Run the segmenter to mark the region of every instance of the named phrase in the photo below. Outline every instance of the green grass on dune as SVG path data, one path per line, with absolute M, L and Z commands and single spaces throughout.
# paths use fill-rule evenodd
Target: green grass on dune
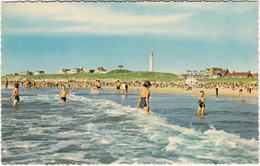
M 71 80 L 84 79 L 88 80 L 103 79 L 116 79 L 128 81 L 133 80 L 152 80 L 169 82 L 172 81 L 182 81 L 186 80 L 182 78 L 178 78 L 175 74 L 171 73 L 151 72 L 134 71 L 124 70 L 113 70 L 105 74 L 90 73 L 82 74 L 55 74 L 37 75 L 15 76 L 1 76 L 3 81 L 6 77 L 10 80 L 21 80 L 25 79 L 34 80 L 53 79 L 55 80 L 62 79 Z M 224 83 L 245 83 L 258 82 L 258 78 L 220 78 L 216 79 L 206 79 L 202 81 L 204 82 L 209 83 L 211 82 Z
M 9 78 L 7 79 L 14 80 L 18 80 L 27 79 L 32 80 L 51 79 L 100 79 L 111 79 L 130 80 L 152 80 L 167 81 L 174 80 L 178 79 L 177 75 L 170 73 L 149 72 L 130 71 L 128 70 L 114 70 L 104 74 L 91 73 L 73 74 L 56 74 L 36 75 L 16 76 L 2 76 L 2 79 Z
M 210 82 L 208 83 L 212 82 L 227 83 L 245 83 L 258 82 L 258 78 L 218 78 L 216 79 L 207 79 L 203 81 L 206 82 Z

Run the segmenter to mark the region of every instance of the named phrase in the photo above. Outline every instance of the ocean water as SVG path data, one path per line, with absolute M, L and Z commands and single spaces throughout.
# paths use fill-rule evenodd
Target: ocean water
M 113 90 L 102 90 L 100 95 L 88 89 L 77 90 L 72 92 L 73 98 L 67 97 L 67 103 L 62 105 L 58 99 L 60 89 L 50 88 L 43 88 L 35 90 L 27 90 L 20 88 L 21 100 L 17 107 L 13 107 L 9 100 L 12 90 L 2 90 L 2 164 L 9 164 L 188 164 L 192 163 L 197 164 L 257 164 L 259 159 L 258 120 L 258 104 L 239 103 L 221 100 L 217 101 L 212 97 L 207 97 L 206 115 L 201 118 L 196 115 L 197 106 L 196 103 L 198 96 L 168 94 L 156 94 L 152 92 L 150 102 L 152 114 L 148 115 L 136 108 L 139 92 L 131 92 L 127 95 L 116 95 Z

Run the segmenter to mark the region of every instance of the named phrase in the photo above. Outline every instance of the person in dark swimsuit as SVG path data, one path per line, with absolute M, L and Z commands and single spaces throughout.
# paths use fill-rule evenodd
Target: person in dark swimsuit
M 119 80 L 116 82 L 116 93 L 119 94 L 120 92 L 120 90 L 121 84 Z
M 98 93 L 100 93 L 101 88 L 101 84 L 100 80 L 98 80 L 96 86 L 97 91 L 98 89 Z
M 61 100 L 63 100 L 63 102 L 66 102 L 66 97 L 61 97 Z
M 19 92 L 19 84 L 17 83 L 15 83 L 14 86 L 15 87 L 12 95 L 10 98 L 10 102 L 14 97 L 13 106 L 16 106 L 19 101 L 20 101 Z
M 7 78 L 6 77 L 5 85 L 5 89 L 8 89 L 8 85 L 9 83 Z
M 206 100 L 204 97 L 204 91 L 200 91 L 199 95 L 199 99 L 198 100 L 196 103 L 196 104 L 200 104 L 199 105 L 197 112 L 198 115 L 204 115 L 205 110 Z
M 60 97 L 61 95 L 61 98 L 62 104 L 66 102 L 66 95 L 69 95 L 72 99 L 72 96 L 68 93 L 69 92 L 65 90 L 65 86 L 63 84 L 62 86 L 62 90 L 59 95 Z
M 239 89 L 239 93 L 238 97 L 241 98 L 242 98 L 243 89 L 241 85 Z
M 149 88 L 151 87 L 151 83 L 148 81 L 146 81 L 143 86 L 146 88 L 140 92 L 140 97 L 138 103 L 138 108 L 140 108 L 147 113 L 151 112 L 150 111 L 149 104 L 150 91 Z

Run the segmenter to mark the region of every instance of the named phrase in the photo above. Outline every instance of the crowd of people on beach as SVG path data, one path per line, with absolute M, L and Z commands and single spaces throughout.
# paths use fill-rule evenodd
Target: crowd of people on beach
M 149 112 L 149 100 L 150 92 L 149 88 L 152 86 L 156 88 L 156 89 L 161 88 L 180 88 L 187 91 L 194 89 L 216 89 L 216 96 L 218 96 L 218 89 L 230 89 L 239 91 L 238 97 L 242 97 L 243 90 L 247 90 L 248 93 L 250 93 L 254 90 L 258 90 L 258 83 L 202 83 L 191 85 L 193 84 L 186 84 L 180 81 L 178 82 L 173 82 L 144 81 L 146 82 L 140 81 L 126 81 L 122 82 L 118 80 L 116 81 L 87 80 L 83 81 L 68 80 L 66 81 L 57 81 L 37 80 L 33 80 L 9 81 L 7 78 L 1 82 L 7 90 L 9 85 L 14 85 L 14 90 L 10 100 L 14 99 L 13 105 L 17 105 L 20 100 L 19 93 L 19 86 L 22 86 L 27 89 L 38 89 L 42 87 L 57 88 L 61 88 L 62 90 L 59 95 L 62 103 L 66 103 L 66 96 L 68 95 L 72 97 L 69 93 L 70 89 L 71 90 L 86 88 L 95 89 L 99 94 L 102 87 L 115 87 L 116 91 L 115 93 L 117 94 L 121 93 L 126 94 L 128 93 L 128 87 L 136 87 L 138 91 L 143 85 L 145 87 L 140 92 L 140 97 L 138 101 L 138 107 L 147 112 Z M 200 91 L 199 95 L 199 99 L 196 103 L 199 104 L 198 115 L 204 115 L 206 100 L 204 97 L 204 91 Z
M 125 89 L 127 90 L 122 92 L 127 93 L 128 86 L 129 87 L 142 87 L 144 83 L 144 81 L 126 81 L 122 82 L 118 81 L 108 81 L 94 80 L 78 81 L 72 80 L 62 81 L 32 80 L 10 81 L 6 79 L 2 81 L 2 85 L 5 85 L 5 90 L 10 84 L 12 85 L 17 82 L 18 83 L 28 89 L 34 88 L 47 87 L 52 87 L 61 88 L 62 84 L 68 88 L 78 89 L 87 88 L 95 88 L 100 90 L 102 86 L 103 87 L 112 87 L 116 86 L 121 89 Z M 258 90 L 258 84 L 257 82 L 253 83 L 202 83 L 191 85 L 192 84 L 187 84 L 182 81 L 174 82 L 175 81 L 169 82 L 150 81 L 152 86 L 156 88 L 178 88 L 186 90 L 199 89 L 213 89 L 217 88 L 222 89 L 227 89 L 236 90 L 240 88 L 246 89 L 250 94 L 252 90 Z

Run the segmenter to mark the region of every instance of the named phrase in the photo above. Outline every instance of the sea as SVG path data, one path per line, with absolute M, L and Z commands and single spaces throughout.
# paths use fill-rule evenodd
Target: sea
M 12 93 L 12 88 L 8 90 L 2 89 L 1 98 L 2 109 L 1 113 L 2 137 L 2 164 L 255 164 L 259 163 L 259 154 L 258 109 L 257 98 L 245 98 L 245 102 L 236 102 L 236 97 L 231 101 L 232 97 L 224 97 L 204 96 L 207 100 L 205 116 L 196 116 L 198 106 L 196 102 L 199 95 L 160 94 L 151 92 L 150 103 L 151 113 L 147 114 L 137 108 L 139 91 L 131 91 L 127 94 L 116 94 L 114 89 L 110 90 L 102 89 L 99 95 L 95 90 L 86 89 L 74 90 L 69 92 L 74 98 L 67 97 L 67 102 L 63 105 L 57 96 L 61 90 L 54 88 L 26 89 L 20 87 L 20 102 L 14 107 L 9 99 Z

